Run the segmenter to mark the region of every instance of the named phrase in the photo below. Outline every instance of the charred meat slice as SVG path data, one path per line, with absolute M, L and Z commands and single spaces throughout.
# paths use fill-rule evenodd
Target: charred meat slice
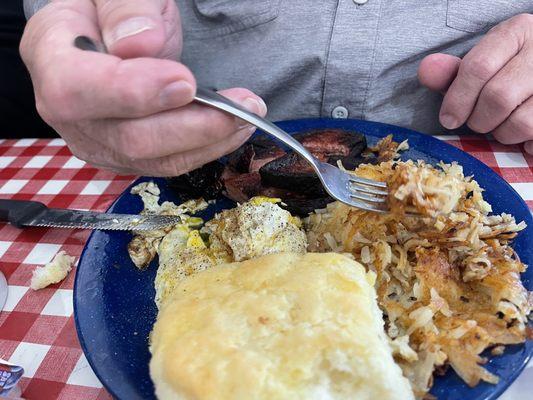
M 269 158 L 272 159 L 277 158 L 286 153 L 278 146 L 273 139 L 264 135 L 254 137 L 251 141 L 254 147 L 257 159 L 265 159 Z
M 229 198 L 238 202 L 244 202 L 255 196 L 264 196 L 281 198 L 286 209 L 297 215 L 306 215 L 315 210 L 324 207 L 333 200 L 327 195 L 313 169 L 308 163 L 295 153 L 287 153 L 268 136 L 263 135 L 256 137 L 229 155 L 225 166 L 218 162 L 212 162 L 199 169 L 175 178 L 169 178 L 169 186 L 179 194 L 190 198 L 203 197 L 207 199 L 215 198 L 223 192 Z M 338 129 L 322 129 L 294 135 L 311 153 L 321 161 L 336 165 L 339 160 L 346 169 L 354 169 L 361 163 L 373 163 L 377 160 L 374 154 L 362 154 L 366 147 L 366 140 L 363 135 Z
M 328 157 L 354 157 L 361 154 L 367 147 L 366 139 L 364 135 L 354 132 L 350 132 L 339 129 L 324 129 L 322 130 L 315 130 L 303 133 L 295 134 L 294 138 L 301 142 L 303 146 L 307 148 L 312 154 L 322 154 Z
M 238 174 L 224 178 L 225 194 L 231 199 L 239 203 L 245 202 L 254 196 L 259 195 L 264 188 L 261 182 L 261 175 L 257 172 L 253 172 L 251 173 Z
M 255 155 L 254 147 L 251 142 L 247 142 L 237 149 L 228 155 L 227 166 L 238 172 L 243 173 L 249 172 L 250 164 Z
M 353 157 L 352 156 L 344 157 L 330 157 L 328 160 L 329 163 L 337 167 L 340 160 L 343 167 L 348 170 L 354 170 L 361 164 L 377 164 L 377 158 L 373 155 L 364 156 L 362 155 L 357 155 Z
M 339 160 L 343 165 L 346 169 L 355 169 L 359 164 L 370 161 L 363 157 L 362 153 L 366 148 L 366 139 L 363 135 L 338 129 L 328 129 L 326 130 L 317 130 L 294 135 L 313 155 L 321 161 L 336 165 Z M 294 153 L 290 153 L 266 164 L 259 170 L 264 185 L 277 187 L 317 197 L 325 197 L 325 192 L 316 174 L 307 162 Z
M 232 200 L 241 203 L 246 201 L 255 196 L 264 196 L 274 198 L 282 198 L 282 199 L 295 195 L 284 189 L 263 185 L 260 176 L 258 172 L 251 172 L 253 173 L 239 174 L 224 174 L 227 176 L 224 181 L 225 183 L 225 195 Z
M 284 156 L 270 162 L 261 167 L 259 171 L 262 181 L 265 186 L 272 186 L 310 195 L 320 196 L 325 194 L 324 190 L 321 185 L 318 177 L 310 165 L 296 153 L 289 153 Z
M 193 198 L 203 197 L 207 199 L 214 199 L 222 193 L 223 185 L 221 178 L 223 172 L 225 168 L 223 164 L 217 161 L 213 161 L 197 169 L 185 174 L 175 177 L 167 178 L 168 186 L 185 200 Z
M 293 197 L 287 196 L 282 198 L 283 202 L 280 206 L 290 212 L 294 215 L 302 216 L 306 216 L 317 209 L 325 208 L 327 204 L 328 204 L 334 201 L 331 197 L 305 198 L 307 197 Z
M 315 198 L 304 194 L 292 192 L 288 190 L 269 186 L 262 186 L 258 172 L 236 175 L 230 178 L 226 182 L 226 196 L 231 199 L 237 202 L 242 203 L 255 196 L 264 196 L 272 198 L 281 198 L 283 203 L 279 205 L 294 215 L 306 216 L 311 212 L 319 208 L 323 208 L 329 203 L 333 201 L 332 197 L 323 196 Z
M 253 139 L 236 150 L 229 155 L 227 165 L 237 171 L 243 173 L 252 172 L 256 172 L 265 164 L 279 157 L 283 156 L 285 152 L 271 140 L 261 137 Z

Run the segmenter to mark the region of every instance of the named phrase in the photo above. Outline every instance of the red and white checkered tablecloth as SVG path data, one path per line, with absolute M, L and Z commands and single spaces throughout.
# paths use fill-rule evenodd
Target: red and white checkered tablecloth
M 32 291 L 29 287 L 32 269 L 46 263 L 60 250 L 65 250 L 69 255 L 79 256 L 90 232 L 82 230 L 32 229 L 20 230 L 8 225 L 0 225 L 0 268 L 6 277 L 9 285 L 9 292 L 6 304 L 0 315 L 0 358 L 25 367 L 25 373 L 21 383 L 22 397 L 29 400 L 74 399 L 107 399 L 111 398 L 95 376 L 81 350 L 74 327 L 72 298 L 74 271 L 64 281 L 40 291 Z M 132 180 L 133 176 L 120 176 L 90 167 L 72 155 L 61 139 L 46 140 L 23 139 L 19 140 L 0 140 L 0 198 L 27 199 L 40 201 L 52 207 L 104 211 Z M 533 157 L 525 154 L 520 146 L 505 146 L 482 137 L 465 137 L 447 136 L 445 140 L 473 155 L 491 167 L 511 184 L 533 210 Z

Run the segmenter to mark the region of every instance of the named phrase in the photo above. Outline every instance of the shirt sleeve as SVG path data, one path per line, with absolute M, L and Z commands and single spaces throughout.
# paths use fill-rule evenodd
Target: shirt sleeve
M 46 5 L 49 1 L 47 0 L 24 0 L 23 2 L 24 8 L 24 12 L 27 19 L 28 19 L 32 16 L 40 9 Z

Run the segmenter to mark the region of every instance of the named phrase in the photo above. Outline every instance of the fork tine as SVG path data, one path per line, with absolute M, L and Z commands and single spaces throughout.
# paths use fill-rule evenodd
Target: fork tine
M 360 177 L 352 174 L 348 174 L 350 182 L 360 184 L 362 184 L 374 187 L 386 188 L 387 186 L 385 182 L 381 182 Z
M 342 201 L 346 204 L 350 206 L 354 207 L 367 211 L 369 211 L 381 213 L 387 213 L 388 211 L 386 207 L 381 207 L 378 205 L 368 203 L 363 201 L 359 201 L 353 198 L 349 201 Z
M 351 198 L 356 199 L 363 200 L 367 202 L 380 204 L 384 204 L 386 202 L 386 198 L 381 197 L 369 196 L 363 193 L 355 192 L 352 191 L 350 195 Z
M 380 195 L 388 196 L 388 192 L 385 190 L 376 189 L 366 186 L 357 184 L 353 182 L 350 182 L 350 189 L 353 191 L 361 192 L 369 194 Z

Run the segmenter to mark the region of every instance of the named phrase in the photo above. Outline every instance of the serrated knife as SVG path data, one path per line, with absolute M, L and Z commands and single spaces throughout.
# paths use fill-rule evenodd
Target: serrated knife
M 87 211 L 49 208 L 42 203 L 34 201 L 14 200 L 0 199 L 0 222 L 7 222 L 19 228 L 31 226 L 38 227 L 72 228 L 106 230 L 147 231 L 160 229 L 177 224 L 180 220 L 179 216 L 159 215 L 144 215 L 116 214 Z

